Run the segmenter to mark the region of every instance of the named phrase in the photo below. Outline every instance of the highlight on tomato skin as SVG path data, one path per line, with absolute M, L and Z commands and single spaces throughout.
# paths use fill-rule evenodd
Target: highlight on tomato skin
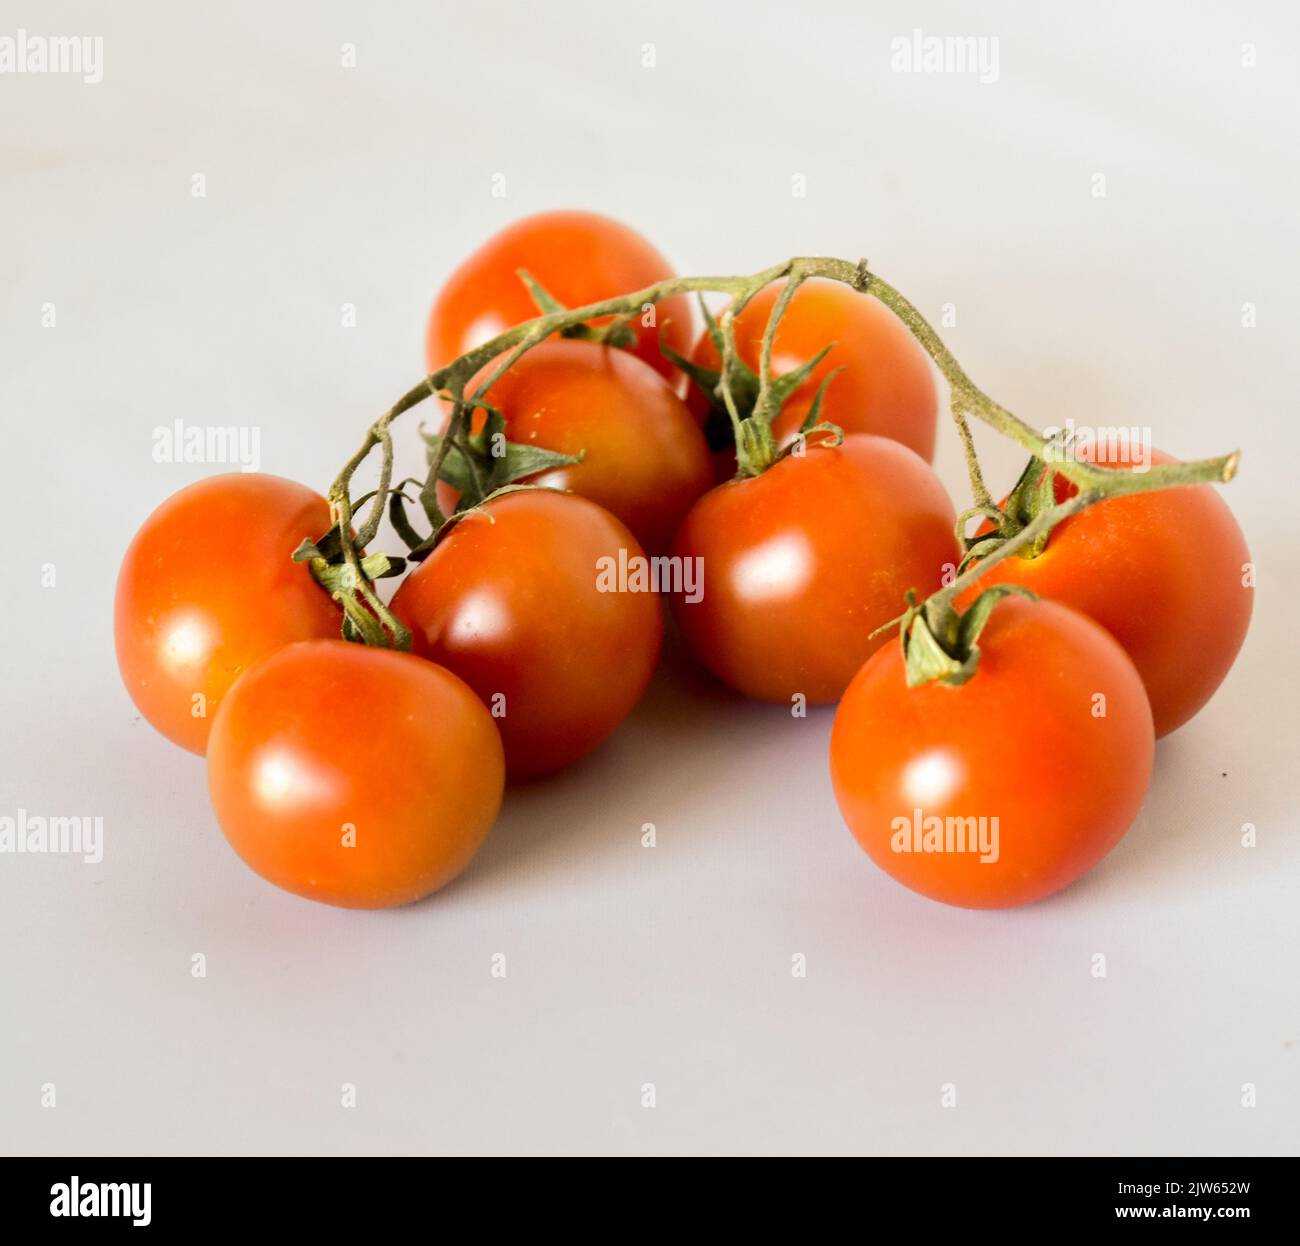
M 909 688 L 898 643 L 876 652 L 854 679 L 835 714 L 830 745 L 830 771 L 837 803 L 851 832 L 877 865 L 911 890 L 953 906 L 986 909 L 1014 907 L 1039 901 L 1067 887 L 1098 863 L 1129 830 L 1146 796 L 1153 768 L 1155 739 L 1150 707 L 1137 671 L 1115 639 L 1096 622 L 1060 603 L 1011 597 L 997 604 L 979 640 L 980 658 L 974 676 L 958 687 L 933 682 Z
M 1109 498 L 1065 519 L 1053 529 L 1042 552 L 1033 558 L 1010 556 L 991 567 L 964 600 L 995 583 L 1014 583 L 1078 609 L 1102 624 L 1123 646 L 1141 675 L 1151 703 L 1158 738 L 1185 724 L 1206 705 L 1227 676 L 1243 644 L 1252 614 L 1254 593 L 1250 553 L 1239 524 L 1221 495 L 1211 486 L 1195 485 Z M 1102 466 L 1132 469 L 1144 466 L 1135 451 L 1117 449 Z M 1059 473 L 1053 482 L 1056 501 L 1063 501 L 1078 490 Z M 1174 463 L 1177 459 L 1152 447 L 1146 467 Z
M 772 427 L 778 444 L 786 445 L 796 436 L 823 382 L 829 377 L 818 416 L 846 432 L 885 436 L 904 444 L 927 462 L 933 461 L 938 423 L 938 398 L 933 368 L 925 351 L 893 312 L 877 299 L 859 293 L 839 282 L 815 278 L 803 282 L 792 296 L 774 335 L 771 363 L 774 375 L 793 371 L 828 346 L 832 348 L 783 406 Z M 764 287 L 734 319 L 737 356 L 755 372 L 759 370 L 762 339 L 784 281 Z M 692 362 L 717 371 L 721 360 L 708 331 L 699 336 L 691 355 Z M 687 404 L 702 423 L 709 414 L 711 398 L 693 383 L 687 393 Z
M 637 291 L 677 275 L 663 255 L 635 230 L 609 217 L 589 211 L 556 210 L 525 217 L 502 228 L 465 259 L 444 282 L 435 299 L 426 330 L 426 364 L 431 373 L 503 331 L 541 314 L 518 272 L 523 268 L 558 303 L 574 308 Z M 632 352 L 676 386 L 681 382 L 680 374 L 660 350 L 660 332 L 666 345 L 683 355 L 690 349 L 695 324 L 692 304 L 685 295 L 675 295 L 654 305 L 654 325 L 643 324 L 644 312 L 628 325 L 638 338 Z
M 602 565 L 634 565 L 646 556 L 634 537 L 614 516 L 587 498 L 546 489 L 529 489 L 486 502 L 487 515 L 474 514 L 462 519 L 400 586 L 390 605 L 394 613 L 413 633 L 413 651 L 447 667 L 466 681 L 493 712 L 503 743 L 511 780 L 537 778 L 573 763 L 600 746 L 640 701 L 657 663 L 663 632 L 662 606 L 657 591 L 606 591 L 600 576 Z
M 440 889 L 462 872 L 484 841 L 498 814 L 504 785 L 504 757 L 494 721 L 471 689 L 451 672 L 414 655 L 337 640 L 302 641 L 277 651 L 240 677 L 216 715 L 208 751 L 209 790 L 220 827 L 239 856 L 264 879 L 294 894 L 345 908 L 384 908 L 410 904 Z
M 114 614 L 115 649 L 123 683 L 139 711 L 164 737 L 202 756 L 216 709 L 239 674 L 263 657 L 294 641 L 339 635 L 340 611 L 304 565 L 292 563 L 291 555 L 304 537 L 315 539 L 331 525 L 326 499 L 298 482 L 258 473 L 230 473 L 203 479 L 174 493 L 145 520 L 124 555 L 116 586 Z
M 812 704 L 836 701 L 867 657 L 888 640 L 871 634 L 901 612 L 909 588 L 924 596 L 939 588 L 945 572 L 952 572 L 960 559 L 952 501 L 935 473 L 916 453 L 887 438 L 854 433 L 837 446 L 810 443 L 803 454 L 791 454 L 757 477 L 724 483 L 706 494 L 687 514 L 673 546 L 675 556 L 702 566 L 704 590 L 696 601 L 679 592 L 670 598 L 675 618 L 690 651 L 709 670 L 741 694 L 757 699 L 788 703 L 799 694 Z
M 650 554 L 665 554 L 685 512 L 713 483 L 712 463 L 703 435 L 683 402 L 664 378 L 632 353 L 585 341 L 550 339 L 529 350 L 489 390 L 484 398 L 504 417 L 506 440 L 582 457 L 580 462 L 554 468 L 526 478 L 529 483 L 571 491 L 599 503 L 621 520 Z M 449 514 L 458 496 L 450 486 L 440 482 L 438 499 Z M 480 407 L 474 411 L 470 431 L 480 431 L 487 413 Z M 466 387 L 471 395 L 492 370 L 491 364 Z

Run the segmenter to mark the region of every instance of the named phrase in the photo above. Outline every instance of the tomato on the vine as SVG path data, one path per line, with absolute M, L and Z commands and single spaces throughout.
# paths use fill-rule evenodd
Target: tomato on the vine
M 589 499 L 545 489 L 527 489 L 488 500 L 484 513 L 462 517 L 403 583 L 392 601 L 392 611 L 413 633 L 413 651 L 445 666 L 467 681 L 492 711 L 503 738 L 508 774 L 513 778 L 535 777 L 559 769 L 592 751 L 624 720 L 646 688 L 659 654 L 663 624 L 659 595 L 643 588 L 632 572 L 645 563 L 640 545 L 620 521 Z
M 1037 556 L 1011 555 L 988 569 L 975 590 L 1000 582 L 1019 584 L 1080 610 L 1105 626 L 1125 648 L 1142 678 L 1151 702 L 1157 737 L 1168 734 L 1195 715 L 1217 690 L 1234 662 L 1249 625 L 1254 597 L 1249 552 L 1240 528 L 1221 495 L 1203 484 L 1119 496 L 1096 503 L 1056 525 Z M 1103 465 L 1132 469 L 1143 465 L 1130 452 L 1119 452 Z M 1073 495 L 1077 488 L 1058 472 L 1053 483 L 1058 503 Z M 1151 466 L 1175 462 L 1171 456 L 1152 449 Z
M 650 242 L 627 226 L 595 212 L 545 211 L 505 226 L 461 263 L 442 286 L 434 303 L 426 332 L 426 363 L 432 372 L 509 328 L 542 314 L 518 272 L 523 269 L 553 298 L 570 309 L 634 292 L 675 276 L 669 263 Z M 680 375 L 659 351 L 659 332 L 668 346 L 683 354 L 690 346 L 693 322 L 689 299 L 678 294 L 654 304 L 652 324 L 643 309 L 628 326 L 637 337 L 634 353 L 675 384 Z
M 903 611 L 909 588 L 928 596 L 960 559 L 952 502 L 932 469 L 911 450 L 886 438 L 858 434 L 846 437 L 841 445 L 808 444 L 802 453 L 791 453 L 757 477 L 732 480 L 709 491 L 685 517 L 673 547 L 675 555 L 703 569 L 702 593 L 673 592 L 672 609 L 688 646 L 704 665 L 741 693 L 761 700 L 786 701 L 800 693 L 811 703 L 836 700 L 866 658 L 885 641 L 870 634 Z
M 928 462 L 933 459 L 937 422 L 937 396 L 930 358 L 894 313 L 880 301 L 830 279 L 814 278 L 804 281 L 794 293 L 774 334 L 771 367 L 777 376 L 804 365 L 826 346 L 835 345 L 787 400 L 771 429 L 779 445 L 788 443 L 799 430 L 825 378 L 842 368 L 826 385 L 819 418 L 837 425 L 846 433 L 866 433 L 888 437 L 909 447 Z M 759 371 L 761 342 L 784 281 L 763 288 L 736 317 L 734 326 L 736 354 L 754 373 Z M 721 358 L 708 331 L 697 340 L 690 359 L 706 369 L 718 370 Z M 701 422 L 709 416 L 713 400 L 693 384 L 687 402 Z
M 504 772 L 501 740 L 489 714 L 469 687 L 452 673 L 413 655 L 336 640 L 294 643 L 252 667 L 232 688 L 215 719 L 208 751 L 208 776 L 212 803 L 223 832 L 242 859 L 265 879 L 295 894 L 343 907 L 380 908 L 407 904 L 434 892 L 459 874 L 478 850 L 495 820 L 503 794 Z
M 830 770 L 838 805 L 855 838 L 881 868 L 914 891 L 946 903 L 970 908 L 1002 908 L 1035 902 L 1065 887 L 1097 863 L 1129 829 L 1146 795 L 1153 765 L 1154 735 L 1150 708 L 1136 669 L 1115 640 L 1093 620 L 1059 603 L 1010 597 L 996 605 L 978 641 L 980 654 L 974 675 L 958 687 L 936 682 L 907 687 L 903 654 L 897 641 L 875 655 L 854 678 L 837 710 L 831 735 Z
M 597 502 L 623 521 L 646 550 L 653 554 L 665 552 L 684 513 L 714 482 L 709 452 L 702 433 L 685 406 L 662 377 L 629 352 L 581 341 L 559 339 L 543 342 L 522 356 L 492 387 L 484 399 L 503 416 L 506 440 L 582 457 L 580 462 L 548 469 L 527 478 L 531 483 L 571 491 Z M 447 511 L 454 506 L 456 492 L 442 484 L 439 495 Z M 480 407 L 473 412 L 472 431 L 482 429 L 487 413 Z M 467 386 L 467 394 L 475 394 L 482 375 Z
M 257 660 L 294 641 L 339 635 L 342 613 L 305 567 L 290 560 L 303 538 L 318 538 L 331 524 L 326 499 L 299 483 L 268 475 L 233 473 L 202 480 L 175 493 L 146 519 L 124 556 L 117 583 L 114 620 L 117 660 L 124 684 L 140 712 L 164 736 L 195 753 L 204 753 L 214 712 L 238 675 Z

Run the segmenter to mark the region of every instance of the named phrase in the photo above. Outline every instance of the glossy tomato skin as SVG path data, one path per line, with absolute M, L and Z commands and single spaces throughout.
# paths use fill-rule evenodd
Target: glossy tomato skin
M 803 456 L 789 455 L 758 477 L 724 483 L 705 495 L 688 514 L 673 545 L 677 557 L 702 560 L 704 590 L 692 604 L 684 593 L 672 596 L 674 614 L 689 648 L 704 665 L 742 694 L 766 701 L 787 701 L 800 692 L 811 703 L 834 701 L 884 637 L 868 639 L 872 631 L 903 611 L 908 588 L 927 596 L 959 560 L 953 507 L 939 479 L 921 458 L 895 441 L 861 434 L 847 437 L 841 446 L 810 445 Z
M 208 752 L 209 791 L 222 831 L 243 860 L 264 878 L 289 892 L 345 908 L 388 908 L 413 902 L 441 888 L 463 870 L 487 836 L 500 807 L 504 782 L 503 750 L 495 724 L 472 690 L 450 672 L 413 655 L 336 640 L 297 642 L 246 671 L 231 690 L 215 720 Z
M 507 440 L 583 457 L 581 462 L 528 477 L 531 483 L 571 491 L 597 502 L 621 520 L 649 553 L 665 553 L 685 512 L 713 484 L 713 470 L 704 436 L 683 402 L 660 375 L 630 353 L 576 340 L 548 340 L 526 353 L 491 389 L 485 398 L 503 415 Z M 445 485 L 439 491 L 446 510 L 454 508 L 456 494 Z M 481 429 L 486 415 L 475 412 L 474 429 Z M 476 392 L 478 377 L 468 390 Z
M 1190 719 L 1205 705 L 1226 677 L 1244 640 L 1252 612 L 1254 591 L 1245 575 L 1250 556 L 1243 533 L 1222 497 L 1211 487 L 1198 485 L 1114 498 L 1092 506 L 1060 523 L 1053 531 L 1043 552 L 1033 559 L 1012 556 L 993 566 L 974 588 L 1011 581 L 1080 610 L 1105 626 L 1121 643 L 1138 669 L 1150 697 L 1157 736 L 1165 736 Z M 1062 501 L 1076 490 L 1058 474 L 1055 494 Z M 1174 462 L 1171 456 L 1152 450 L 1152 464 Z M 1123 457 L 1114 466 L 1132 466 L 1130 458 Z
M 772 369 L 778 375 L 804 364 L 832 341 L 836 344 L 784 406 L 772 428 L 779 444 L 787 444 L 800 428 L 824 378 L 838 368 L 844 368 L 829 384 L 818 417 L 837 425 L 846 433 L 865 433 L 888 437 L 904 444 L 928 462 L 933 460 L 937 423 L 937 394 L 929 357 L 894 313 L 878 300 L 829 279 L 816 278 L 805 281 L 795 293 L 777 329 L 773 344 Z M 757 373 L 763 335 L 783 282 L 776 282 L 760 291 L 735 320 L 736 349 L 741 359 Z M 707 332 L 697 340 L 691 359 L 716 371 L 721 361 Z M 709 397 L 693 384 L 687 402 L 701 422 L 709 412 Z
M 860 844 L 881 868 L 913 891 L 948 904 L 970 908 L 1005 908 L 1036 902 L 1067 886 L 1098 862 L 1122 837 L 1137 815 L 1150 783 L 1155 739 L 1149 705 L 1135 668 L 1113 638 L 1095 622 L 1059 603 L 1009 598 L 998 604 L 979 642 L 981 656 L 976 674 L 959 688 L 931 683 L 908 689 L 898 641 L 877 653 L 855 677 L 836 712 L 830 744 L 830 775 L 842 815 Z M 985 819 L 987 862 L 978 851 L 917 851 L 916 828 L 931 819 Z M 1105 717 L 1096 715 L 1103 696 Z
M 487 504 L 489 515 L 467 515 L 403 583 L 392 601 L 393 612 L 413 631 L 413 650 L 445 666 L 464 679 L 493 711 L 503 740 L 508 774 L 513 779 L 536 778 L 572 763 L 596 748 L 633 709 L 647 686 L 660 650 L 663 620 L 657 592 L 601 590 L 598 580 L 605 559 L 644 557 L 635 537 L 613 516 L 586 498 L 540 489 L 509 494 Z
M 117 581 L 114 624 L 117 659 L 123 681 L 137 708 L 169 740 L 202 755 L 217 706 L 240 673 L 263 657 L 294 641 L 339 635 L 342 614 L 305 567 L 290 560 L 303 538 L 318 538 L 331 524 L 326 500 L 302 484 L 269 475 L 234 473 L 202 480 L 175 493 L 149 516 L 126 551 Z
M 519 220 L 497 232 L 453 272 L 436 296 L 426 333 L 426 363 L 431 372 L 511 327 L 542 314 L 517 274 L 522 267 L 565 307 L 577 307 L 634 292 L 676 275 L 657 249 L 633 229 L 600 214 L 571 210 L 544 212 Z M 683 355 L 690 347 L 693 330 L 692 308 L 686 296 L 678 295 L 655 304 L 656 326 L 644 326 L 640 315 L 628 325 L 638 337 L 635 354 L 676 385 L 680 375 L 659 350 L 660 329 L 665 343 Z

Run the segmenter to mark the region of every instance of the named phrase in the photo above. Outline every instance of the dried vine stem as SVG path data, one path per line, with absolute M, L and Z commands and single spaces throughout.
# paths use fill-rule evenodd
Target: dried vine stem
M 721 395 L 738 441 L 756 449 L 757 470 L 762 470 L 776 456 L 769 425 L 774 417 L 771 360 L 775 331 L 799 284 L 816 277 L 837 281 L 878 299 L 898 316 L 943 374 L 951 389 L 951 412 L 962 440 L 977 512 L 994 506 L 981 475 L 968 422 L 973 415 L 1039 458 L 1052 458 L 1052 469 L 1075 484 L 1080 492 L 1039 516 L 935 596 L 949 603 L 993 565 L 1043 535 L 1067 516 L 1109 497 L 1182 485 L 1229 482 L 1237 472 L 1239 452 L 1202 460 L 1157 465 L 1142 474 L 1053 455 L 1053 444 L 975 385 L 927 320 L 897 289 L 871 271 L 866 264 L 827 257 L 798 257 L 746 276 L 673 277 L 632 293 L 575 308 L 552 311 L 513 327 L 425 377 L 371 425 L 360 448 L 344 466 L 330 488 L 329 501 L 338 521 L 345 560 L 357 575 L 364 600 L 390 630 L 401 626 L 378 600 L 363 575 L 357 552 L 374 539 L 391 491 L 392 458 L 391 423 L 431 395 L 450 400 L 452 408 L 446 432 L 431 465 L 425 501 L 435 528 L 442 520 L 431 488 L 450 446 L 465 435 L 471 409 L 493 383 L 526 352 L 553 335 L 600 318 L 633 318 L 643 307 L 680 294 L 713 292 L 729 295 L 730 303 L 718 321 L 724 340 Z M 762 338 L 758 398 L 748 419 L 739 410 L 726 378 L 735 356 L 734 326 L 736 317 L 761 288 L 787 277 Z M 379 488 L 366 521 L 354 539 L 348 536 L 352 517 L 349 493 L 353 476 L 377 445 L 383 454 Z M 505 356 L 467 402 L 464 390 L 477 372 Z

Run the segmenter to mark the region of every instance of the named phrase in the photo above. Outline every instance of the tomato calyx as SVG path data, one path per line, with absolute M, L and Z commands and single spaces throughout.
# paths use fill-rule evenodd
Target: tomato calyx
M 709 409 L 702 429 L 711 452 L 735 448 L 740 476 L 757 476 L 780 458 L 770 427 L 790 396 L 799 389 L 835 345 L 832 341 L 802 364 L 769 380 L 766 399 L 761 405 L 762 379 L 733 349 L 728 359 L 725 334 L 702 297 L 699 303 L 711 342 L 723 366 L 714 370 L 682 356 L 660 339 L 660 351 L 709 399 Z M 839 368 L 824 378 L 800 432 L 804 434 L 818 427 L 835 428 L 831 425 L 818 425 L 818 415 L 828 384 L 843 368 Z M 729 393 L 736 420 L 726 400 Z
M 564 338 L 575 339 L 623 349 L 635 348 L 638 341 L 637 335 L 631 327 L 632 314 L 611 317 L 605 324 L 580 323 L 560 330 L 557 336 Z M 551 295 L 527 270 L 520 268 L 517 272 L 534 303 L 543 315 L 567 312 L 569 308 Z
M 452 438 L 443 452 L 444 434 L 420 429 L 427 448 L 427 461 L 431 470 L 437 465 L 436 478 L 456 489 L 459 495 L 458 511 L 477 507 L 487 498 L 505 487 L 553 468 L 577 464 L 583 460 L 584 452 L 571 455 L 539 446 L 508 441 L 505 434 L 505 420 L 500 410 L 481 399 L 465 399 L 464 407 L 483 409 L 486 419 L 478 433 L 468 433 Z M 426 481 L 423 488 L 434 488 L 434 481 Z
M 1035 456 L 1030 459 L 1002 507 L 975 507 L 964 512 L 958 519 L 958 535 L 965 551 L 958 573 L 995 551 L 1028 526 L 1041 514 L 1056 506 L 1056 475 L 1042 458 Z M 1043 553 L 1050 538 L 1050 529 L 1044 531 L 1015 552 L 1019 558 L 1034 559 Z M 991 531 L 977 531 L 972 537 L 965 537 L 965 527 L 972 517 L 983 517 L 993 526 Z
M 411 642 L 410 632 L 383 607 L 375 608 L 377 600 L 369 586 L 379 579 L 400 575 L 405 569 L 407 559 L 376 553 L 347 559 L 337 524 L 315 541 L 304 539 L 293 553 L 293 561 L 306 564 L 316 581 L 343 610 L 341 634 L 344 640 L 380 647 L 409 649 Z
M 958 612 L 944 594 L 937 594 L 919 605 L 913 593 L 908 594 L 909 607 L 901 619 L 900 634 L 908 688 L 936 681 L 954 687 L 964 684 L 976 673 L 980 657 L 979 638 L 997 604 L 1012 593 L 1037 601 L 1037 595 L 1020 585 L 1001 584 L 985 589 L 965 612 Z

